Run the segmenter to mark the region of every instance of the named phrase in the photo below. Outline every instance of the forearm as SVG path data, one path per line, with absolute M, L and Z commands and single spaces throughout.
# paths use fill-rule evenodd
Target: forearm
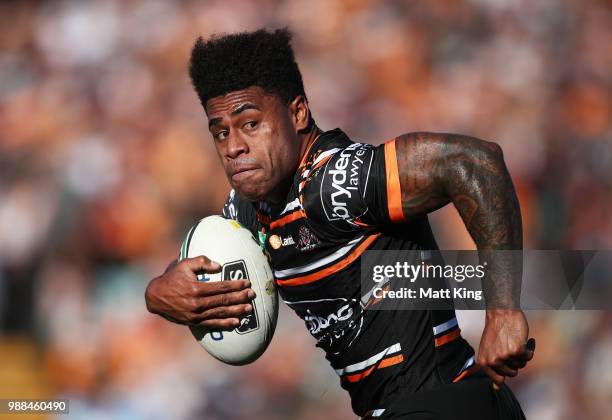
M 483 282 L 483 286 L 488 308 L 518 308 L 520 292 L 520 278 L 522 270 L 522 257 L 510 252 L 493 252 L 500 250 L 522 250 L 522 224 L 519 204 L 511 179 L 504 162 L 502 152 L 498 145 L 470 137 L 449 134 L 415 133 L 397 138 L 396 146 L 398 151 L 398 167 L 406 169 L 400 175 L 404 211 L 406 215 L 431 211 L 450 202 L 454 204 L 480 253 L 481 260 L 487 261 L 487 275 Z
M 483 287 L 488 308 L 517 308 L 519 304 L 522 269 L 522 254 L 506 250 L 522 250 L 522 224 L 519 203 L 509 174 L 504 163 L 501 149 L 496 144 L 480 142 L 473 145 L 459 159 L 456 165 L 451 166 L 451 173 L 446 177 L 449 196 L 462 218 L 479 251 L 481 261 L 487 261 L 487 275 L 483 281 Z

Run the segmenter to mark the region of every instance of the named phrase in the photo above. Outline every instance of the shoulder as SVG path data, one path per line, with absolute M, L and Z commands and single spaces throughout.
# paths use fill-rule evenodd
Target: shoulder
M 347 142 L 321 152 L 308 168 L 301 193 L 302 204 L 309 220 L 323 229 L 349 232 L 361 227 L 362 219 L 368 211 L 368 205 L 365 199 L 376 154 L 376 147 L 369 144 L 353 142 Z
M 248 200 L 239 197 L 233 188 L 230 192 L 222 209 L 222 216 L 226 218 L 235 220 L 244 226 L 250 229 L 257 229 L 256 222 L 257 224 L 257 215 L 252 202 Z

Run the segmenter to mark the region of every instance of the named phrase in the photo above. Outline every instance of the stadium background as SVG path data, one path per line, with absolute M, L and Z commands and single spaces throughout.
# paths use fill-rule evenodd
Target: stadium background
M 149 279 L 158 274 L 177 253 L 182 236 L 195 220 L 218 211 L 229 189 L 215 155 L 202 110 L 186 76 L 189 49 L 197 35 L 288 25 L 295 33 L 294 45 L 316 121 L 325 129 L 341 127 L 354 138 L 375 144 L 406 131 L 427 130 L 466 133 L 501 143 L 519 194 L 524 217 L 527 248 L 612 249 L 612 128 L 610 123 L 612 75 L 612 13 L 609 2 L 569 0 L 324 1 L 100 1 L 1 2 L 0 10 L 0 397 L 69 397 L 72 418 L 95 419 L 277 419 L 354 418 L 338 381 L 298 318 L 283 307 L 273 345 L 257 363 L 243 368 L 224 367 L 202 351 L 185 328 L 147 314 L 142 293 Z M 534 362 L 511 383 L 529 419 L 612 419 L 612 314 L 597 311 L 529 312 L 532 335 L 539 340 Z M 467 250 L 474 247 L 451 207 L 432 216 L 442 247 Z M 462 313 L 464 335 L 477 347 L 483 313 Z

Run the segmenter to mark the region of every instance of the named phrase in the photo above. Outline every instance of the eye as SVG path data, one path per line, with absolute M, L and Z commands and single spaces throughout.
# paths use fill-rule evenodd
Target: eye
M 245 123 L 244 127 L 248 129 L 255 129 L 257 127 L 258 123 L 257 121 L 250 121 L 246 123 Z
M 213 135 L 214 139 L 220 141 L 224 140 L 228 137 L 226 136 L 230 133 L 226 130 L 221 130 Z

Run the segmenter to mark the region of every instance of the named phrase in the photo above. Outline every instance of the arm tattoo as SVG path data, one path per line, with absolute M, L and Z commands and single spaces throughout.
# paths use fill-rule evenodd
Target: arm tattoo
M 451 202 L 454 204 L 479 251 L 481 260 L 489 261 L 487 278 L 483 279 L 483 287 L 488 307 L 518 307 L 523 259 L 511 252 L 498 252 L 493 255 L 492 250 L 522 250 L 522 225 L 519 203 L 509 174 L 504 162 L 501 149 L 497 144 L 462 135 L 427 133 L 410 133 L 396 138 L 396 147 L 404 214 L 408 217 L 433 211 Z

